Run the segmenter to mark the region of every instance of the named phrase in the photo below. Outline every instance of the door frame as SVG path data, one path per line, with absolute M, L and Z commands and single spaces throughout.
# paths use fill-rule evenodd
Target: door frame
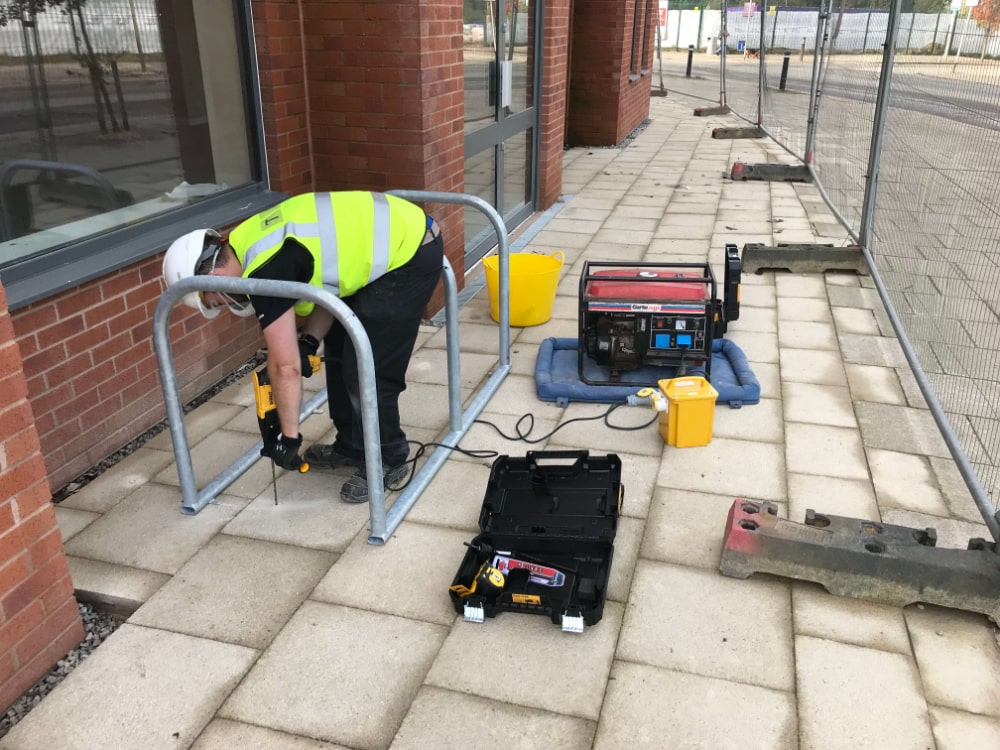
M 532 0 L 536 31 L 531 52 L 535 64 L 531 83 L 533 94 L 531 103 L 524 110 L 505 117 L 500 106 L 496 105 L 497 119 L 489 125 L 464 135 L 464 160 L 469 159 L 493 147 L 494 180 L 492 204 L 501 215 L 508 232 L 533 214 L 537 205 L 541 114 L 540 110 L 542 74 L 545 0 Z M 526 176 L 530 192 L 530 200 L 509 211 L 506 215 L 502 213 L 502 200 L 504 184 L 504 141 L 531 128 L 531 162 Z M 491 225 L 473 237 L 465 237 L 465 269 L 470 268 L 498 244 Z M 497 17 L 493 21 L 500 37 L 497 46 L 498 64 L 502 59 L 502 50 L 506 48 L 507 41 L 502 31 L 501 15 L 505 0 L 498 0 L 495 4 Z M 500 77 L 502 65 L 497 64 L 492 84 L 499 100 L 502 84 Z

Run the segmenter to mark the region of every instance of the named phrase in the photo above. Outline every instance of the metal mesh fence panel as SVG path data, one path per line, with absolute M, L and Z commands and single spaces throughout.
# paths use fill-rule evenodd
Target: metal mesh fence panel
M 905 50 L 924 51 L 926 32 L 914 44 L 904 16 L 901 25 L 891 87 L 874 218 L 873 256 L 897 312 L 938 400 L 995 508 L 1000 487 L 1000 374 L 1000 260 L 996 248 L 1000 230 L 1000 216 L 996 196 L 997 175 L 1000 170 L 1000 60 L 981 57 L 986 36 L 968 26 L 969 38 L 964 44 L 959 37 L 967 26 L 958 18 L 947 58 L 941 50 L 948 43 L 942 29 L 932 55 L 906 54 Z
M 759 70 L 753 51 L 760 48 L 760 21 L 759 12 L 754 12 L 753 7 L 748 6 L 741 8 L 728 8 L 726 21 L 728 30 L 726 79 L 728 104 L 732 111 L 749 122 L 756 123 L 758 118 Z
M 855 232 L 860 228 L 861 212 L 871 140 L 875 103 L 880 80 L 881 48 L 884 43 L 888 17 L 888 1 L 878 0 L 869 8 L 852 7 L 858 0 L 835 0 L 828 25 L 829 39 L 825 64 L 820 73 L 819 88 L 820 92 L 814 160 L 815 170 L 832 203 Z

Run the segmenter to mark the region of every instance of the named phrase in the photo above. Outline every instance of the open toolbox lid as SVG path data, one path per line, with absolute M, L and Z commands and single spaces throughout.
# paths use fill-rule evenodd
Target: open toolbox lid
M 526 540 L 530 538 L 614 541 L 623 491 L 621 480 L 621 459 L 616 455 L 591 456 L 588 451 L 529 452 L 523 457 L 499 456 L 493 464 L 479 520 L 480 530 L 494 536 L 515 536 Z

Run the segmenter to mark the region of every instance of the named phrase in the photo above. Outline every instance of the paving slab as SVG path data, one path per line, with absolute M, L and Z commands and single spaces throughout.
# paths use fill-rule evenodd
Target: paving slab
M 870 481 L 788 472 L 789 519 L 799 523 L 804 523 L 807 510 L 811 509 L 822 513 L 876 521 L 880 520 L 880 513 Z
M 814 295 L 809 297 L 785 296 L 783 287 L 778 287 L 777 310 L 778 318 L 783 322 L 794 322 L 799 321 L 829 323 L 833 321 L 831 310 L 825 298 L 825 289 L 821 295 Z
M 445 628 L 427 623 L 307 600 L 295 614 L 219 711 L 218 716 L 366 750 L 388 747 L 447 632 Z
M 898 341 L 894 338 L 879 336 L 871 336 L 849 333 L 839 334 L 841 352 L 846 363 L 863 364 L 890 367 L 908 367 L 906 360 Z
M 833 307 L 832 313 L 839 334 L 859 334 L 873 336 L 879 335 L 880 331 L 872 310 L 841 307 Z
M 319 582 L 310 598 L 316 600 L 450 626 L 456 615 L 447 592 L 467 550 L 463 543 L 473 539 L 468 532 L 405 521 L 398 526 L 385 546 L 371 546 L 363 535 L 357 536 L 337 561 Z
M 795 699 L 791 693 L 626 662 L 615 661 L 601 718 L 594 743 L 594 750 L 660 750 L 664 748 L 683 748 L 687 750 L 768 750 L 797 747 L 797 725 Z
M 858 401 L 906 406 L 907 401 L 896 369 L 876 366 L 847 364 L 845 368 L 852 398 Z
M 927 457 L 905 453 L 870 448 L 867 452 L 875 490 L 880 508 L 895 507 L 914 512 L 943 516 L 947 516 L 949 511 Z
M 913 643 L 913 649 L 928 702 L 933 704 L 973 713 L 1000 717 L 1000 650 L 995 631 L 984 615 L 925 605 L 906 607 L 905 617 Z
M 351 475 L 350 470 L 333 473 L 312 470 L 305 474 L 286 474 L 278 478 L 277 489 L 279 504 L 274 505 L 274 492 L 270 486 L 225 525 L 223 533 L 333 552 L 342 552 L 361 529 L 367 527 L 370 516 L 367 504 L 356 505 L 342 502 L 339 497 L 340 487 Z
M 656 460 L 650 461 L 649 457 L 616 450 L 614 453 L 619 456 L 622 464 L 622 482 L 624 486 L 624 492 L 621 509 L 622 515 L 645 520 L 648 514 L 655 487 L 656 479 L 660 462 Z M 609 452 L 605 451 L 604 456 Z
M 447 351 L 442 348 L 425 347 L 414 353 L 410 361 L 406 377 L 408 383 L 448 384 Z M 478 388 L 492 370 L 497 366 L 498 360 L 495 355 L 463 351 L 459 363 L 462 388 Z M 492 335 L 497 338 L 498 334 L 495 329 Z
M 729 438 L 741 440 L 757 440 L 766 442 L 779 443 L 784 442 L 784 425 L 782 417 L 782 402 L 774 399 L 763 398 L 756 404 L 748 405 L 735 409 L 731 408 L 723 402 L 717 404 L 713 414 L 712 437 Z
M 223 701 L 259 656 L 253 649 L 133 625 L 125 623 L 0 741 L 2 750 L 31 750 L 35 748 L 59 748 L 63 750 L 93 750 L 94 746 L 106 748 L 141 748 L 145 750 L 171 750 L 188 746 L 210 720 Z
M 735 498 L 729 495 L 719 495 L 658 487 L 655 493 L 640 552 L 642 558 L 717 570 L 720 563 L 727 516 Z
M 505 612 L 479 625 L 457 620 L 427 675 L 427 684 L 494 700 L 596 721 L 599 715 L 624 610 L 620 603 L 606 602 L 602 620 L 579 634 L 565 633 L 547 617 Z M 471 653 L 477 654 L 475 659 L 468 658 Z
M 929 411 L 909 407 L 861 402 L 857 402 L 856 411 L 864 443 L 868 448 L 880 448 L 895 451 L 947 458 L 951 455 Z
M 789 423 L 786 426 L 786 459 L 789 472 L 812 474 L 850 479 L 868 479 L 868 470 L 863 445 L 856 430 L 822 425 Z
M 461 530 L 469 540 L 479 531 L 478 522 L 490 475 L 490 466 L 486 463 L 454 460 L 450 457 L 439 470 L 406 516 L 409 521 Z
M 54 506 L 56 518 L 62 538 L 64 543 L 70 539 L 85 528 L 91 523 L 101 517 L 100 513 L 80 510 L 76 510 L 72 508 L 62 507 L 60 503 Z
M 172 451 L 157 450 L 147 446 L 142 447 L 102 473 L 78 491 L 70 495 L 60 503 L 60 507 L 98 513 L 105 513 L 127 496 L 147 483 L 174 460 Z
M 534 419 L 534 428 L 528 433 L 530 425 L 526 419 L 522 424 L 523 434 L 530 434 L 531 439 L 539 439 L 539 442 L 530 446 L 516 439 L 519 416 L 503 414 L 483 410 L 479 415 L 476 422 L 470 426 L 457 445 L 465 451 L 486 452 L 494 455 L 470 455 L 457 451 L 452 452 L 449 460 L 473 462 L 491 466 L 498 455 L 524 455 L 527 450 L 540 451 L 545 450 L 550 438 L 545 438 L 557 425 L 555 421 L 541 418 Z M 498 429 L 503 432 L 502 436 Z
M 824 322 L 795 320 L 787 321 L 779 317 L 778 334 L 779 345 L 783 348 L 839 351 L 836 329 L 832 322 Z
M 343 746 L 272 730 L 254 725 L 222 719 L 215 719 L 205 729 L 190 750 L 231 750 L 235 748 L 242 750 L 350 750 Z
M 784 418 L 791 422 L 795 422 L 853 428 L 857 427 L 850 391 L 843 386 L 790 382 L 784 385 L 782 390 L 784 409 Z
M 730 335 L 738 331 L 754 332 L 776 334 L 778 329 L 778 319 L 777 312 L 774 308 L 749 306 L 741 301 L 739 319 L 728 324 L 728 331 Z
M 245 501 L 227 496 L 220 496 L 218 504 L 210 504 L 195 516 L 181 515 L 178 489 L 150 483 L 136 491 L 66 543 L 66 554 L 173 575 L 241 510 Z
M 806 635 L 864 647 L 908 655 L 910 651 L 909 635 L 901 608 L 829 594 L 820 584 L 797 582 L 792 587 L 793 626 L 796 635 Z
M 229 404 L 206 402 L 184 415 L 184 422 L 187 439 L 190 446 L 196 445 L 217 430 L 224 427 L 228 422 L 239 414 L 241 407 Z M 170 430 L 164 430 L 146 442 L 145 447 L 169 452 L 173 451 L 171 434 Z
M 267 646 L 292 614 L 306 598 L 334 562 L 335 556 L 330 553 L 233 536 L 219 535 L 192 558 L 130 618 L 130 622 L 263 650 Z
M 779 356 L 778 337 L 776 333 L 768 333 L 752 331 L 746 331 L 734 329 L 725 336 L 738 346 L 744 353 L 749 361 L 752 369 L 758 362 L 771 363 L 779 363 Z
M 707 446 L 682 448 L 670 447 L 664 452 L 657 478 L 658 486 L 743 497 L 782 502 L 786 500 L 785 465 L 784 451 L 781 445 L 723 438 L 714 438 Z
M 123 617 L 130 615 L 170 579 L 169 575 L 152 571 L 67 555 L 68 566 L 76 595 L 79 600 L 93 602 Z
M 796 382 L 840 386 L 846 385 L 847 381 L 843 362 L 838 352 L 807 349 L 798 349 L 782 347 L 780 357 L 782 382 Z
M 927 706 L 923 698 L 919 674 L 910 656 L 801 635 L 795 637 L 800 750 L 924 750 L 934 747 Z
M 630 453 L 656 457 L 660 456 L 666 446 L 658 431 L 657 423 L 647 424 L 657 415 L 647 408 L 620 408 L 611 413 L 606 422 L 600 417 L 610 409 L 608 404 L 572 403 L 564 411 L 560 424 L 567 425 L 547 440 L 552 449 L 579 448 L 584 445 L 593 453 L 613 453 L 620 449 L 626 450 Z M 608 424 L 627 429 L 623 430 L 608 429 Z M 584 419 L 588 420 L 568 424 L 573 419 Z
M 628 517 L 620 517 L 614 543 L 614 554 L 606 593 L 607 599 L 624 603 L 628 601 L 633 574 L 644 530 L 645 524 L 642 520 Z
M 931 706 L 930 712 L 933 731 L 937 750 L 963 750 L 967 748 L 981 748 L 1000 747 L 1000 720 L 993 717 L 978 715 L 935 706 Z
M 789 691 L 793 689 L 794 675 L 790 597 L 788 584 L 777 579 L 751 578 L 743 580 L 722 577 L 717 572 L 639 559 L 634 577 L 632 591 L 616 655 L 618 659 L 753 685 Z
M 496 700 L 445 690 L 431 686 L 424 686 L 420 690 L 391 745 L 389 750 L 419 750 L 446 749 L 463 750 L 473 743 L 477 750 L 532 750 L 543 747 L 549 750 L 590 750 L 595 729 L 595 722 L 527 707 L 503 703 Z

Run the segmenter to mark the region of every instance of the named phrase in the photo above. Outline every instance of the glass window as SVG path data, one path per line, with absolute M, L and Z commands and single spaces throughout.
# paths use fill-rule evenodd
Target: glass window
M 639 75 L 639 67 L 641 56 L 641 52 L 639 48 L 642 37 L 642 19 L 640 7 L 643 5 L 643 0 L 635 0 L 634 9 L 632 34 L 631 45 L 630 70 L 630 74 L 633 78 Z
M 248 3 L 220 0 L 30 0 L 0 4 L 0 75 L 6 91 L 0 106 L 0 269 L 200 203 L 259 180 L 258 158 L 248 100 L 246 38 Z
M 641 3 L 642 7 L 642 16 L 641 18 L 643 26 L 641 54 L 641 72 L 644 76 L 649 73 L 651 68 L 650 61 L 651 50 L 650 41 L 651 28 L 650 5 L 650 0 L 637 0 L 637 5 Z

